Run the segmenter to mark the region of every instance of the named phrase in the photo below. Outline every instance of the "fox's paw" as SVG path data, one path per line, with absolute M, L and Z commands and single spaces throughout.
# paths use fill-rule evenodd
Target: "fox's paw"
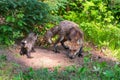
M 60 53 L 60 51 L 55 51 L 55 53 Z
M 60 51 L 56 50 L 52 50 L 56 53 L 60 53 Z
M 78 54 L 78 57 L 83 57 L 83 54 Z
M 27 56 L 27 58 L 32 59 L 30 58 L 34 58 L 31 56 Z
M 27 54 L 27 56 L 26 54 L 27 58 L 34 58 L 32 56 Z
M 37 51 L 33 50 L 31 52 L 35 53 Z

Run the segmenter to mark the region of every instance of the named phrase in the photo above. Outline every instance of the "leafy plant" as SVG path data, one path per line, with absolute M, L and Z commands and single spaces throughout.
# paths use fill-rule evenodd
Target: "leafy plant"
M 0 57 L 0 61 L 6 61 L 7 60 L 6 55 L 2 55 L 1 53 Z
M 66 67 L 65 68 L 61 70 L 60 67 L 61 66 L 53 68 L 53 70 L 49 70 L 48 68 L 41 68 L 36 70 L 30 67 L 30 68 L 21 69 L 22 66 L 18 65 L 17 63 L 13 63 L 9 61 L 6 60 L 6 55 L 0 55 L 0 59 L 1 63 L 0 68 L 0 75 L 1 73 L 0 79 L 5 80 L 3 79 L 10 80 L 8 79 L 15 80 L 32 80 L 30 79 L 37 80 L 118 80 L 120 79 L 119 74 L 120 76 L 120 71 L 119 62 L 117 62 L 113 64 L 109 64 L 106 62 L 93 61 L 91 60 L 90 59 L 91 56 L 89 55 L 85 56 L 84 59 L 85 64 L 84 62 L 84 64 L 79 66 L 80 65 L 74 65 Z
M 119 42 L 120 37 L 119 33 L 120 31 L 119 26 L 120 25 L 115 23 L 118 21 L 115 21 L 113 13 L 108 9 L 107 2 L 105 2 L 101 0 L 92 0 L 86 1 L 78 0 L 80 1 L 74 0 L 77 2 L 71 2 L 74 4 L 75 8 L 79 8 L 79 10 L 75 11 L 77 10 L 72 10 L 68 11 L 65 15 L 64 13 L 64 18 L 75 22 L 79 24 L 80 26 L 80 30 L 81 28 L 84 32 L 85 40 L 86 40 L 95 44 L 96 45 L 98 45 L 100 47 L 104 46 L 114 50 L 114 49 L 118 49 L 120 45 Z M 71 7 L 74 9 L 72 6 L 73 5 L 68 5 Z
M 21 0 L 18 1 L 14 0 L 1 0 L 0 3 L 0 17 L 1 15 L 3 19 L 2 19 L 4 23 L 0 24 L 0 30 L 1 34 L 0 35 L 1 36 L 0 40 L 0 44 L 5 44 L 9 45 L 14 44 L 14 41 L 20 37 L 22 37 L 28 33 L 28 32 L 33 31 L 35 27 L 33 26 L 38 25 L 40 25 L 45 23 L 49 21 L 48 18 L 49 20 L 48 16 L 49 12 L 49 6 L 45 3 L 35 0 L 25 0 L 27 1 Z M 1 17 L 0 19 L 1 21 Z

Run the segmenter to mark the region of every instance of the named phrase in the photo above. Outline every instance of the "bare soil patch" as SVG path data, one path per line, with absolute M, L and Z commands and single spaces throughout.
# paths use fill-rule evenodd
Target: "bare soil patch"
M 112 58 L 107 56 L 103 53 L 100 51 L 94 49 L 94 48 L 90 51 L 89 52 L 85 52 L 83 53 L 83 57 L 76 57 L 75 59 L 71 59 L 67 57 L 66 52 L 63 48 L 60 47 L 60 53 L 55 53 L 52 51 L 52 47 L 48 49 L 43 48 L 39 47 L 37 47 L 35 48 L 36 52 L 32 52 L 31 55 L 33 58 L 30 59 L 25 56 L 27 55 L 21 56 L 20 57 L 19 50 L 20 52 L 20 48 L 19 46 L 15 46 L 11 48 L 10 48 L 7 50 L 2 50 L 1 49 L 0 54 L 6 54 L 7 56 L 7 60 L 10 61 L 14 62 L 21 65 L 21 66 L 25 68 L 27 67 L 31 67 L 35 69 L 42 68 L 46 68 L 53 69 L 54 67 L 58 67 L 58 66 L 62 68 L 64 68 L 64 67 L 72 65 L 81 66 L 84 64 L 83 59 L 86 55 L 91 54 L 91 58 L 93 61 L 97 61 L 96 60 L 100 62 L 105 61 L 107 61 L 109 63 L 113 62 L 115 60 Z

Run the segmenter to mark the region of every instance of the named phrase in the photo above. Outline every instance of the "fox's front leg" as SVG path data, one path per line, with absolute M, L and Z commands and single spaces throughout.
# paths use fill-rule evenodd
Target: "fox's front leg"
M 28 49 L 26 54 L 27 58 L 32 58 L 30 54 L 31 51 L 29 50 Z
M 80 49 L 78 53 L 78 57 L 83 57 L 82 53 L 83 51 L 83 47 L 84 46 L 80 47 Z
M 59 37 L 55 43 L 54 46 L 54 51 L 55 53 L 59 53 L 59 51 L 57 49 L 58 45 L 56 45 L 64 39 L 63 35 L 62 37 Z
M 31 52 L 36 52 L 34 48 L 35 47 L 32 47 Z

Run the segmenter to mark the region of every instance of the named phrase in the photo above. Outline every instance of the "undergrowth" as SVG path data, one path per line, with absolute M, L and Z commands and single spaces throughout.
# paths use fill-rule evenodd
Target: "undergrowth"
M 36 70 L 32 69 L 34 68 L 29 68 L 25 70 L 21 70 L 20 65 L 15 63 L 9 62 L 6 57 L 6 55 L 0 55 L 0 63 L 1 61 L 0 68 L 0 80 L 120 80 L 120 68 L 118 63 L 110 64 L 106 63 L 108 62 L 104 62 L 92 61 L 91 59 L 91 55 L 88 55 L 84 57 L 84 64 L 80 66 L 74 66 L 76 65 L 66 67 L 62 70 L 60 70 L 60 67 L 55 67 L 54 70 L 50 70 L 47 68 L 43 68 Z

